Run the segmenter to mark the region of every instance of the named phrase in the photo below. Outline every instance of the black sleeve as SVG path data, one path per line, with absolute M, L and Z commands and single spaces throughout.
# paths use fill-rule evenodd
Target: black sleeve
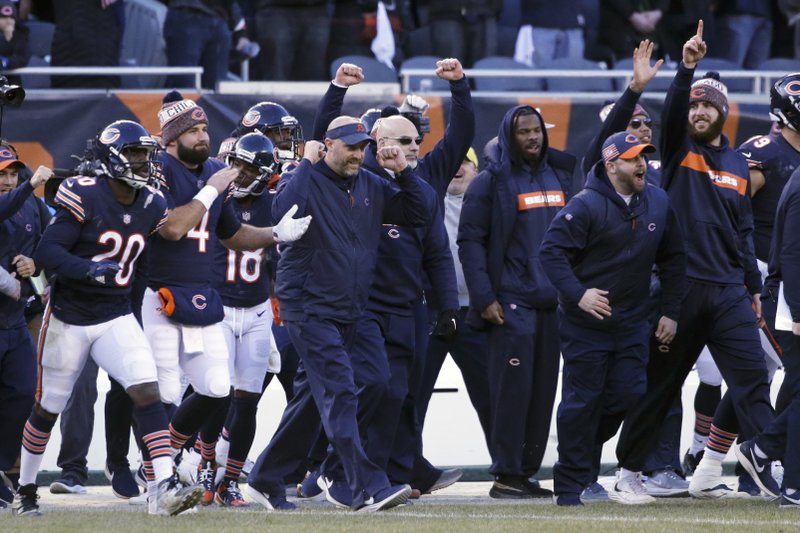
M 315 118 L 313 128 L 313 140 L 323 141 L 325 133 L 331 121 L 340 116 L 344 98 L 347 92 L 347 88 L 339 87 L 331 83 L 328 89 L 323 97 L 320 101 Z

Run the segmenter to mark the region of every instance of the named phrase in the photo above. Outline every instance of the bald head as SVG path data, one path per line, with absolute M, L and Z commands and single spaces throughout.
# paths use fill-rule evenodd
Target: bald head
M 403 152 L 407 162 L 412 168 L 416 168 L 419 154 L 419 145 L 421 141 L 419 134 L 416 127 L 411 121 L 404 117 L 399 115 L 395 115 L 380 119 L 376 126 L 373 136 L 377 139 L 379 148 L 386 146 L 398 146 Z
M 347 116 L 343 115 L 338 117 L 331 121 L 328 127 L 328 131 L 338 127 L 342 126 L 346 124 L 358 123 L 361 121 L 356 118 L 351 116 Z

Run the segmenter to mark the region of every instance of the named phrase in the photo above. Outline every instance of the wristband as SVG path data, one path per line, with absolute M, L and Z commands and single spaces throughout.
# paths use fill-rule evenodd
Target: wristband
M 212 186 L 206 185 L 192 198 L 195 200 L 197 200 L 203 204 L 207 211 L 209 211 L 212 205 L 220 193 Z

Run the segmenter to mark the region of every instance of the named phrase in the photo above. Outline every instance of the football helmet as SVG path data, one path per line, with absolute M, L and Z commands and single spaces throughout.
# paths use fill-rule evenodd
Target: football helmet
M 256 196 L 262 194 L 267 184 L 278 168 L 274 155 L 274 146 L 271 140 L 260 132 L 253 132 L 244 135 L 237 140 L 232 150 L 227 157 L 227 164 L 233 167 L 236 160 L 256 168 L 256 172 L 247 173 L 240 170 L 240 175 L 234 180 L 232 194 L 236 198 L 241 198 L 250 195 Z
M 796 131 L 800 131 L 800 73 L 791 73 L 779 79 L 775 82 L 770 90 L 770 116 L 774 120 L 782 127 L 789 127 Z
M 119 120 L 108 125 L 98 135 L 95 142 L 95 155 L 99 163 L 99 168 L 104 174 L 113 179 L 119 179 L 135 189 L 141 188 L 148 184 L 155 173 L 155 166 L 153 156 L 159 145 L 146 129 L 138 123 L 127 120 Z M 146 160 L 129 160 L 124 153 L 127 149 L 137 149 L 146 150 Z
M 299 161 L 301 157 L 301 147 L 304 142 L 302 128 L 298 120 L 287 111 L 285 107 L 274 102 L 265 101 L 254 105 L 248 109 L 239 121 L 236 132 L 240 136 L 255 131 L 259 131 L 268 137 L 277 148 L 277 160 L 281 162 Z
M 365 129 L 370 134 L 375 123 L 382 115 L 382 108 L 370 108 L 361 115 L 360 120 Z

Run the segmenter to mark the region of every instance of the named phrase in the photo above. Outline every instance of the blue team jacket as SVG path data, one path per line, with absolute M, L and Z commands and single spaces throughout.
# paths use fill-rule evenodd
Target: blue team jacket
M 312 215 L 313 219 L 306 234 L 299 240 L 282 246 L 277 270 L 275 291 L 281 305 L 281 315 L 284 320 L 301 320 L 308 316 L 348 323 L 355 321 L 363 314 L 372 281 L 383 223 L 412 227 L 421 227 L 428 223 L 431 215 L 421 182 L 409 167 L 397 176 L 397 187 L 362 167 L 354 178 L 346 179 L 335 174 L 323 160 L 314 165 L 305 159 L 300 165 L 282 177 L 273 204 L 273 220 L 278 220 L 295 204 L 299 205 L 296 216 Z
M 585 189 L 577 194 L 553 220 L 541 243 L 540 260 L 545 272 L 558 291 L 560 309 L 573 324 L 596 329 L 628 329 L 646 319 L 650 304 L 648 295 L 653 264 L 658 265 L 662 285 L 661 315 L 677 321 L 684 292 L 686 261 L 681 232 L 665 191 L 648 184 L 642 193 L 634 196 L 629 205 L 617 194 L 605 172 L 603 163 L 599 161 L 588 175 Z M 578 302 L 588 288 L 607 290 L 613 316 L 599 320 L 579 308 Z
M 533 174 L 530 169 L 513 163 L 510 153 L 511 126 L 514 118 L 524 106 L 517 106 L 507 111 L 498 133 L 499 156 L 497 161 L 476 177 L 465 194 L 457 239 L 460 257 L 470 297 L 470 311 L 466 320 L 476 328 L 485 325 L 479 313 L 496 299 L 503 288 L 501 282 L 505 266 L 507 251 L 517 222 L 520 194 L 514 178 L 523 175 L 543 193 L 543 207 L 531 211 L 530 215 L 537 217 L 539 234 L 530 242 L 528 251 L 529 275 L 534 281 L 533 287 L 526 287 L 526 294 L 520 294 L 518 303 L 534 308 L 554 309 L 557 302 L 556 291 L 542 270 L 537 258 L 540 241 L 550 222 L 560 208 L 566 204 L 573 170 L 562 167 L 551 166 L 549 161 L 547 132 L 544 132 L 542 151 L 543 157 L 539 167 Z

